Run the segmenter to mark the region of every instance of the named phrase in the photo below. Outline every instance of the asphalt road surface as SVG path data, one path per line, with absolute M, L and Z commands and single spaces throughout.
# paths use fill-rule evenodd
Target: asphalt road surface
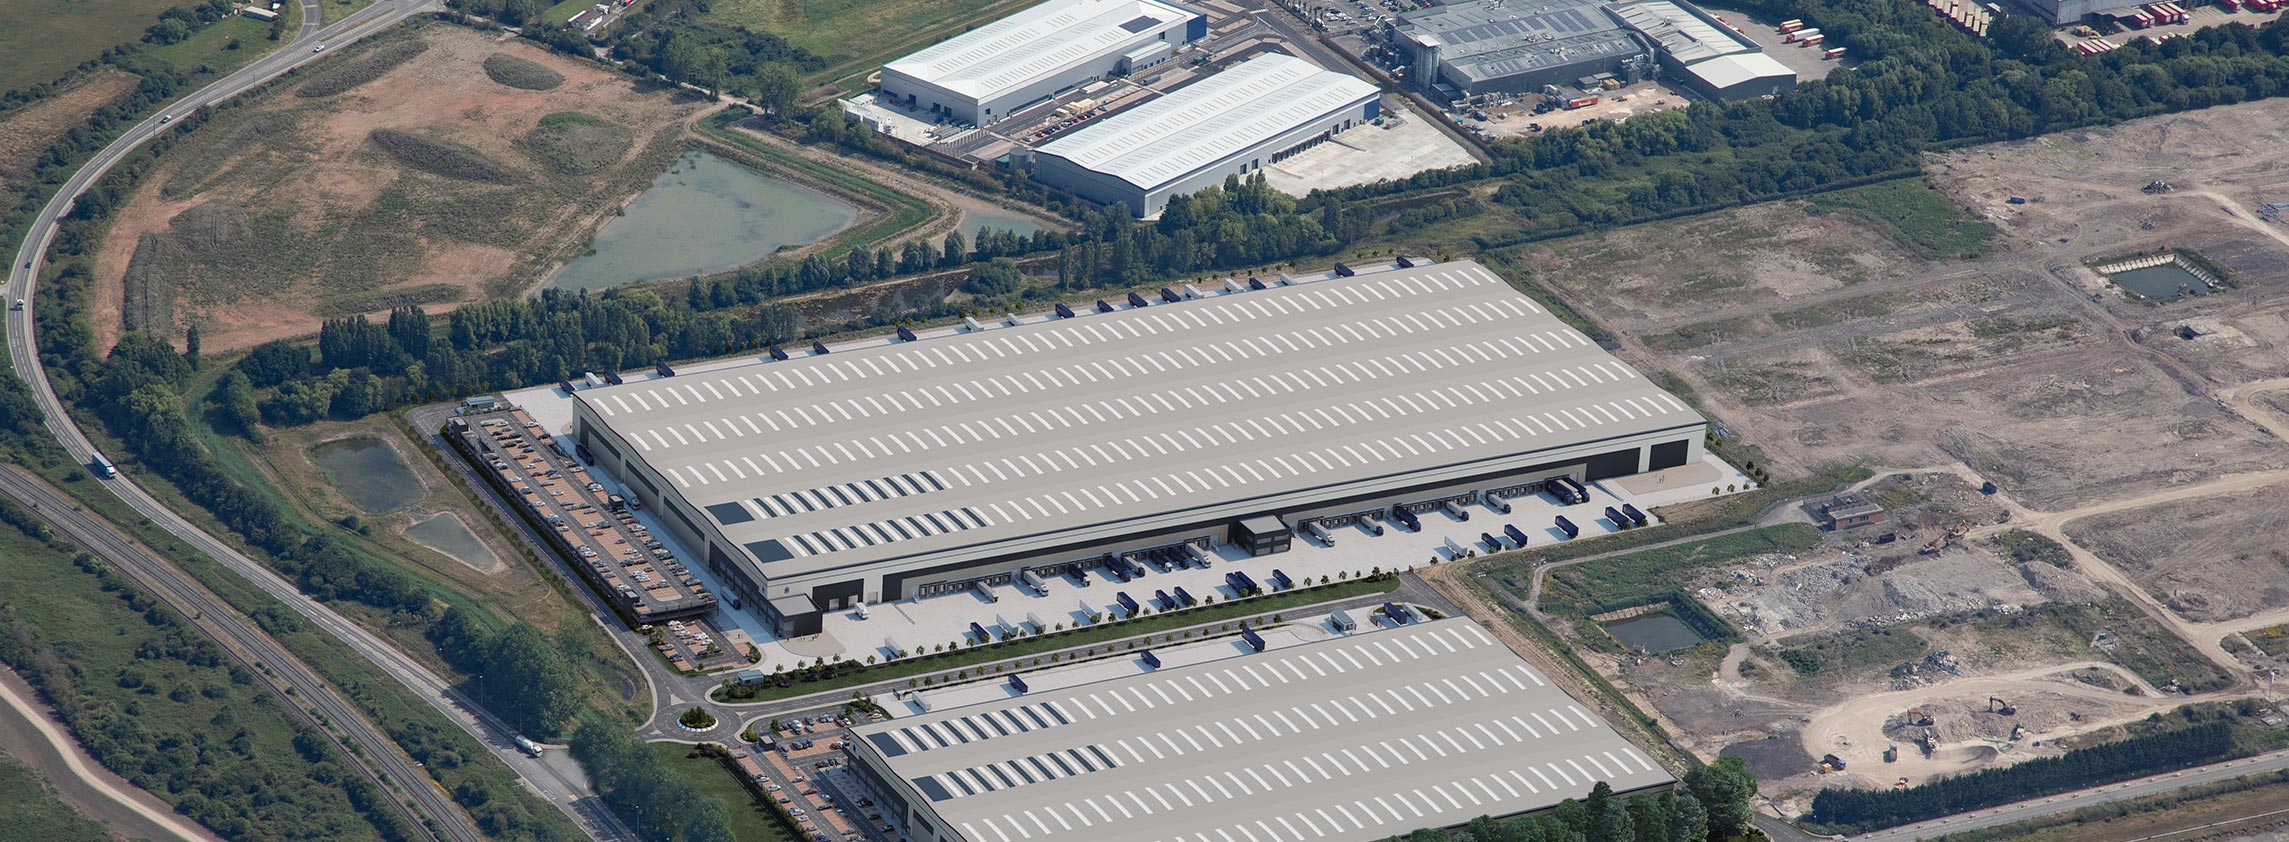
M 462 811 L 376 727 L 297 658 L 179 570 L 83 510 L 75 502 L 39 480 L 13 468 L 0 470 L 0 493 L 34 509 L 66 536 L 166 601 L 225 648 L 234 658 L 282 697 L 295 701 L 288 707 L 314 728 L 333 734 L 345 749 L 354 746 L 358 751 L 342 753 L 367 778 L 385 791 L 393 790 L 412 800 L 390 799 L 410 825 L 427 838 L 457 842 L 482 842 L 485 838 Z
M 320 27 L 316 0 L 303 0 L 304 25 L 292 41 L 281 49 L 189 95 L 125 132 L 76 172 L 39 212 L 9 267 L 8 298 L 26 302 L 25 309 L 8 311 L 5 324 L 14 371 L 32 389 L 48 428 L 74 458 L 84 463 L 96 455 L 92 445 L 59 403 L 41 365 L 33 335 L 34 288 L 45 252 L 74 199 L 139 146 L 169 128 L 173 120 L 200 107 L 235 96 L 325 55 L 327 51 L 387 29 L 414 15 L 438 10 L 439 0 L 382 0 L 336 23 Z M 634 838 L 632 833 L 600 806 L 577 767 L 558 754 L 532 759 L 515 750 L 512 730 L 471 704 L 439 677 L 385 641 L 306 596 L 265 567 L 166 508 L 124 474 L 101 484 L 159 527 L 253 582 L 410 688 L 482 742 L 521 776 L 526 784 L 576 821 L 594 838 L 608 842 Z M 464 825 L 468 819 L 456 809 L 449 814 Z

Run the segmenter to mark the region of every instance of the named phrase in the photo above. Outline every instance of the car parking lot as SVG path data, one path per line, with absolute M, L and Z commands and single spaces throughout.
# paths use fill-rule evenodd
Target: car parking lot
M 843 750 L 851 725 L 881 717 L 830 712 L 786 717 L 764 742 L 748 746 L 738 761 L 743 774 L 748 774 L 752 786 L 787 810 L 817 840 L 824 842 L 893 842 L 898 839 L 869 798 L 849 779 L 848 756 Z M 758 737 L 766 726 L 758 724 Z
M 718 599 L 666 544 L 578 460 L 562 454 L 563 445 L 552 438 L 523 409 L 469 418 L 464 441 L 494 482 L 545 527 L 554 540 L 548 542 L 588 576 L 626 620 L 652 633 L 655 648 L 676 668 L 693 671 L 746 664 L 751 646 L 744 634 L 726 637 L 699 616 L 713 610 Z

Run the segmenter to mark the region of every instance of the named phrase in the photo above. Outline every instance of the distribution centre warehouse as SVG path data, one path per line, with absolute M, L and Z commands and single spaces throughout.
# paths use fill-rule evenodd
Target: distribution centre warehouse
M 1235 542 L 1254 553 L 1277 551 L 1307 519 L 1331 526 L 1497 495 L 1525 495 L 1554 475 L 1589 481 L 1698 462 L 1703 418 L 1477 264 L 1456 262 L 1330 278 L 999 326 L 640 380 L 575 392 L 575 435 L 600 466 L 661 513 L 662 523 L 784 636 L 818 633 L 824 611 L 1009 582 L 1021 571 L 1095 566 L 1112 555 Z
M 1198 13 L 1158 0 L 1051 0 L 883 65 L 880 87 L 883 100 L 909 108 L 922 109 L 955 123 L 984 126 L 1066 89 L 1114 73 L 1123 73 L 1168 60 L 1175 48 L 1206 36 L 1206 18 Z
M 1380 89 L 1362 79 L 1320 68 L 1301 58 L 1265 53 L 1160 98 L 1087 125 L 1033 150 L 1034 178 L 1104 204 L 1125 204 L 1138 217 L 1160 214 L 1171 197 L 1221 184 L 1230 176 L 1247 174 L 1330 139 L 1335 134 L 1371 122 L 1378 116 Z
M 1456 618 L 1338 637 L 1245 655 L 863 725 L 851 745 L 858 777 L 913 842 L 1057 842 L 1197 842 L 1201 840 L 1371 840 L 1404 837 L 1412 831 L 1551 808 L 1606 781 L 1619 796 L 1674 783 L 1674 778 L 1472 621 Z

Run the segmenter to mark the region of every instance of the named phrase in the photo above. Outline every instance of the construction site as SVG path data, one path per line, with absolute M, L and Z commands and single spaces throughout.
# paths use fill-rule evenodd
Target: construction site
M 1517 261 L 1621 340 L 1625 360 L 1675 375 L 1757 464 L 1798 475 L 1852 463 L 1876 468 L 1852 500 L 1811 499 L 1765 515 L 1760 523 L 1816 525 L 1815 546 L 1702 558 L 1671 576 L 1739 634 L 1728 644 L 1590 657 L 1696 754 L 1744 756 L 1781 812 L 1801 810 L 1822 786 L 1896 787 L 2120 736 L 2148 715 L 2197 701 L 2278 697 L 2288 649 L 2275 643 L 2289 611 L 2289 563 L 2264 527 L 2289 516 L 2289 223 L 2278 221 L 2288 197 L 2289 104 L 2265 101 L 1960 151 L 1930 165 L 1924 185 L 1964 209 L 1964 224 L 1993 226 L 1977 256 L 1949 254 L 1895 215 L 1854 209 L 1855 197 L 1814 198 L 1524 247 Z M 2201 268 L 2219 283 L 2185 296 L 2134 295 L 2103 271 L 2144 255 Z M 1594 623 L 1554 626 L 1581 643 Z

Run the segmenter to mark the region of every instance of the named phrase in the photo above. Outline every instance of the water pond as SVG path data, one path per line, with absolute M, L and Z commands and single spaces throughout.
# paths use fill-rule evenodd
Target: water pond
M 408 526 L 403 533 L 407 538 L 451 557 L 481 571 L 494 569 L 500 562 L 498 556 L 474 534 L 456 514 L 444 513 L 432 516 Z
M 401 508 L 423 497 L 427 491 L 392 447 L 379 439 L 368 436 L 354 436 L 323 443 L 313 448 L 311 454 L 314 461 L 353 504 L 370 513 L 384 513 Z
M 1650 653 L 1660 653 L 1691 647 L 1705 640 L 1677 617 L 1664 611 L 1605 623 L 1605 629 L 1623 643 L 1634 648 L 1641 648 Z
M 980 230 L 988 227 L 998 231 L 1012 231 L 1021 236 L 1028 236 L 1043 230 L 1043 226 L 1027 217 L 1002 212 L 986 210 L 965 210 L 961 231 L 967 241 L 974 243 Z
M 629 282 L 680 277 L 734 268 L 766 257 L 785 246 L 799 246 L 819 241 L 853 224 L 858 209 L 834 197 L 755 171 L 713 154 L 689 151 L 626 208 L 624 214 L 608 221 L 594 237 L 593 253 L 574 259 L 551 278 L 549 287 L 564 289 L 599 289 Z
M 2160 301 L 2174 300 L 2181 297 L 2181 289 L 2196 295 L 2204 295 L 2211 291 L 2206 283 L 2176 263 L 2165 263 L 2160 265 L 2112 273 L 2108 279 L 2122 288 L 2145 298 Z

